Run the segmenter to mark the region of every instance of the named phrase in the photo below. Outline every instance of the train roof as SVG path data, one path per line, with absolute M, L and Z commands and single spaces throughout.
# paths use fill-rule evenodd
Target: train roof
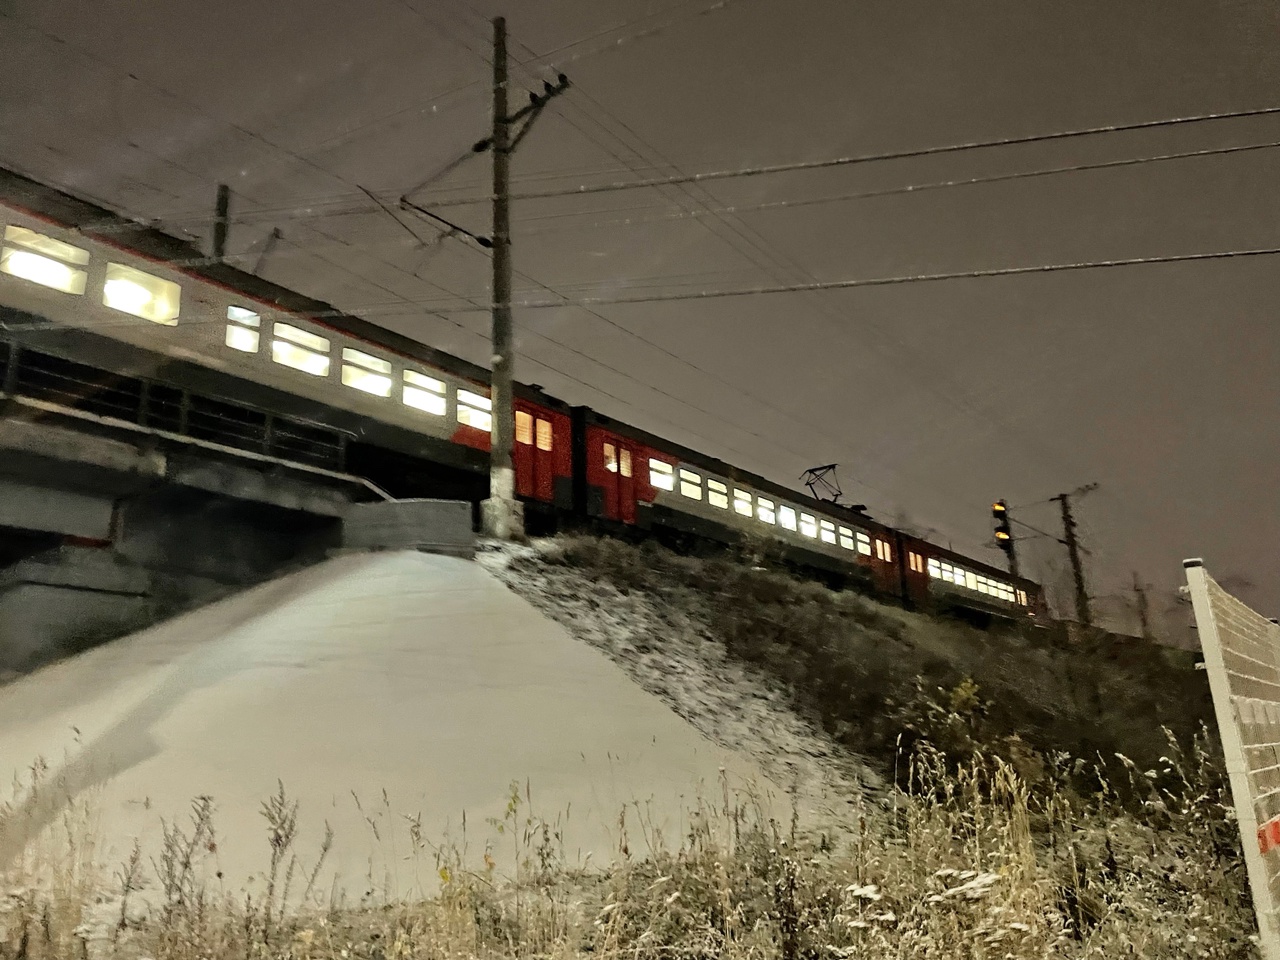
M 302 316 L 324 326 L 479 383 L 489 383 L 490 370 L 346 312 L 326 302 L 311 298 L 206 255 L 190 241 L 169 234 L 148 223 L 131 219 L 98 204 L 77 197 L 9 169 L 0 167 L 0 201 L 36 216 L 73 229 L 86 237 L 149 257 L 205 282 L 213 283 L 276 308 Z M 516 391 L 521 396 L 567 412 L 569 405 L 534 385 L 519 383 Z

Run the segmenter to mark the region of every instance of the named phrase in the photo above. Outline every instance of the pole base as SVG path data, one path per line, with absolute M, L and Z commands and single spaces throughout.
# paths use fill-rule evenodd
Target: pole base
M 481 522 L 483 535 L 494 539 L 523 542 L 527 539 L 524 523 L 524 504 L 517 500 L 511 499 L 490 498 L 481 502 Z

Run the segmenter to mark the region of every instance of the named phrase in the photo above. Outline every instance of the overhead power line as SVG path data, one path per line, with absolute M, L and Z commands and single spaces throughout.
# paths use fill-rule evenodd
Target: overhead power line
M 1072 130 L 887 152 L 714 171 L 702 173 L 641 179 L 550 190 L 534 191 L 511 195 L 513 200 L 545 199 L 586 195 L 679 184 L 700 183 L 800 171 L 827 169 L 871 162 L 926 157 L 988 148 L 1039 143 L 1110 133 L 1161 128 L 1206 121 L 1280 114 L 1280 106 L 1123 124 L 1115 124 Z M 491 202 L 492 196 L 473 196 L 461 198 L 443 198 L 430 202 L 435 207 L 470 205 Z
M 647 294 L 642 296 L 590 297 L 570 300 L 534 301 L 512 304 L 522 309 L 543 309 L 571 306 L 595 306 L 702 300 L 762 295 L 850 289 L 963 279 L 975 279 L 1124 267 L 1247 258 L 1280 255 L 1280 246 L 1249 249 L 1035 265 L 925 274 L 842 280 L 666 294 Z M 457 309 L 444 312 L 471 312 Z
M 703 210 L 669 212 L 649 217 L 625 217 L 585 224 L 573 223 L 521 231 L 521 235 L 533 235 L 569 229 L 583 229 L 616 225 L 628 225 L 692 219 L 720 214 L 736 214 L 793 208 L 925 192 L 940 189 L 1014 181 L 1069 173 L 1093 171 L 1185 159 L 1224 155 L 1280 148 L 1280 140 L 1268 142 L 1186 151 L 1134 158 L 1076 164 L 1009 173 L 904 185 L 811 198 L 772 201 L 743 205 L 732 205 Z M 585 216 L 580 212 L 526 218 L 530 220 L 561 219 Z M 650 207 L 631 208 L 646 211 Z

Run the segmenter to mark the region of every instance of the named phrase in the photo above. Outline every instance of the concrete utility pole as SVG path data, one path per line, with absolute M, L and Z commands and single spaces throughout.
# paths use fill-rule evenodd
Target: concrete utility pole
M 530 95 L 531 103 L 512 115 L 508 115 L 508 60 L 505 18 L 494 18 L 493 70 L 493 124 L 490 144 L 493 160 L 492 313 L 491 402 L 491 450 L 490 497 L 482 505 L 483 531 L 489 536 L 502 539 L 522 539 L 524 535 L 523 505 L 516 499 L 513 454 L 515 423 L 514 398 L 514 338 L 511 305 L 512 269 L 510 231 L 510 156 L 550 98 L 563 92 L 570 85 L 563 73 L 555 86 L 544 84 L 544 95 Z M 523 126 L 512 136 L 512 125 L 526 117 Z
M 1141 581 L 1138 572 L 1133 571 L 1133 587 L 1136 603 L 1136 608 L 1140 624 L 1142 639 L 1151 639 L 1149 602 L 1146 590 Z
M 1091 484 L 1067 494 L 1060 494 L 1052 499 L 1060 502 L 1064 529 L 1064 538 L 1073 572 L 1077 618 L 1080 623 L 1086 626 L 1092 626 L 1092 619 L 1075 522 L 1071 507 L 1071 497 L 1085 494 L 1097 488 L 1097 484 Z
M 230 194 L 228 185 L 220 183 L 217 187 L 212 256 L 216 261 L 221 262 L 225 259 L 225 254 L 229 223 L 229 200 Z

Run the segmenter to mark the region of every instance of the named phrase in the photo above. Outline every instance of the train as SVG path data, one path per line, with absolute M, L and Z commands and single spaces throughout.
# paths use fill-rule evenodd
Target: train
M 486 369 L 212 258 L 188 241 L 16 172 L 0 168 L 0 396 L 42 404 L 45 409 L 128 426 L 160 438 L 189 438 L 334 475 L 356 477 L 396 498 L 433 497 L 478 500 L 487 496 L 491 410 Z M 644 535 L 689 537 L 716 544 L 762 540 L 791 561 L 863 584 L 867 590 L 914 608 L 949 607 L 985 616 L 1042 622 L 1048 615 L 1040 585 L 872 518 L 861 509 L 815 498 L 585 406 L 567 404 L 535 384 L 515 386 L 515 486 L 531 523 L 552 531 L 577 522 Z

